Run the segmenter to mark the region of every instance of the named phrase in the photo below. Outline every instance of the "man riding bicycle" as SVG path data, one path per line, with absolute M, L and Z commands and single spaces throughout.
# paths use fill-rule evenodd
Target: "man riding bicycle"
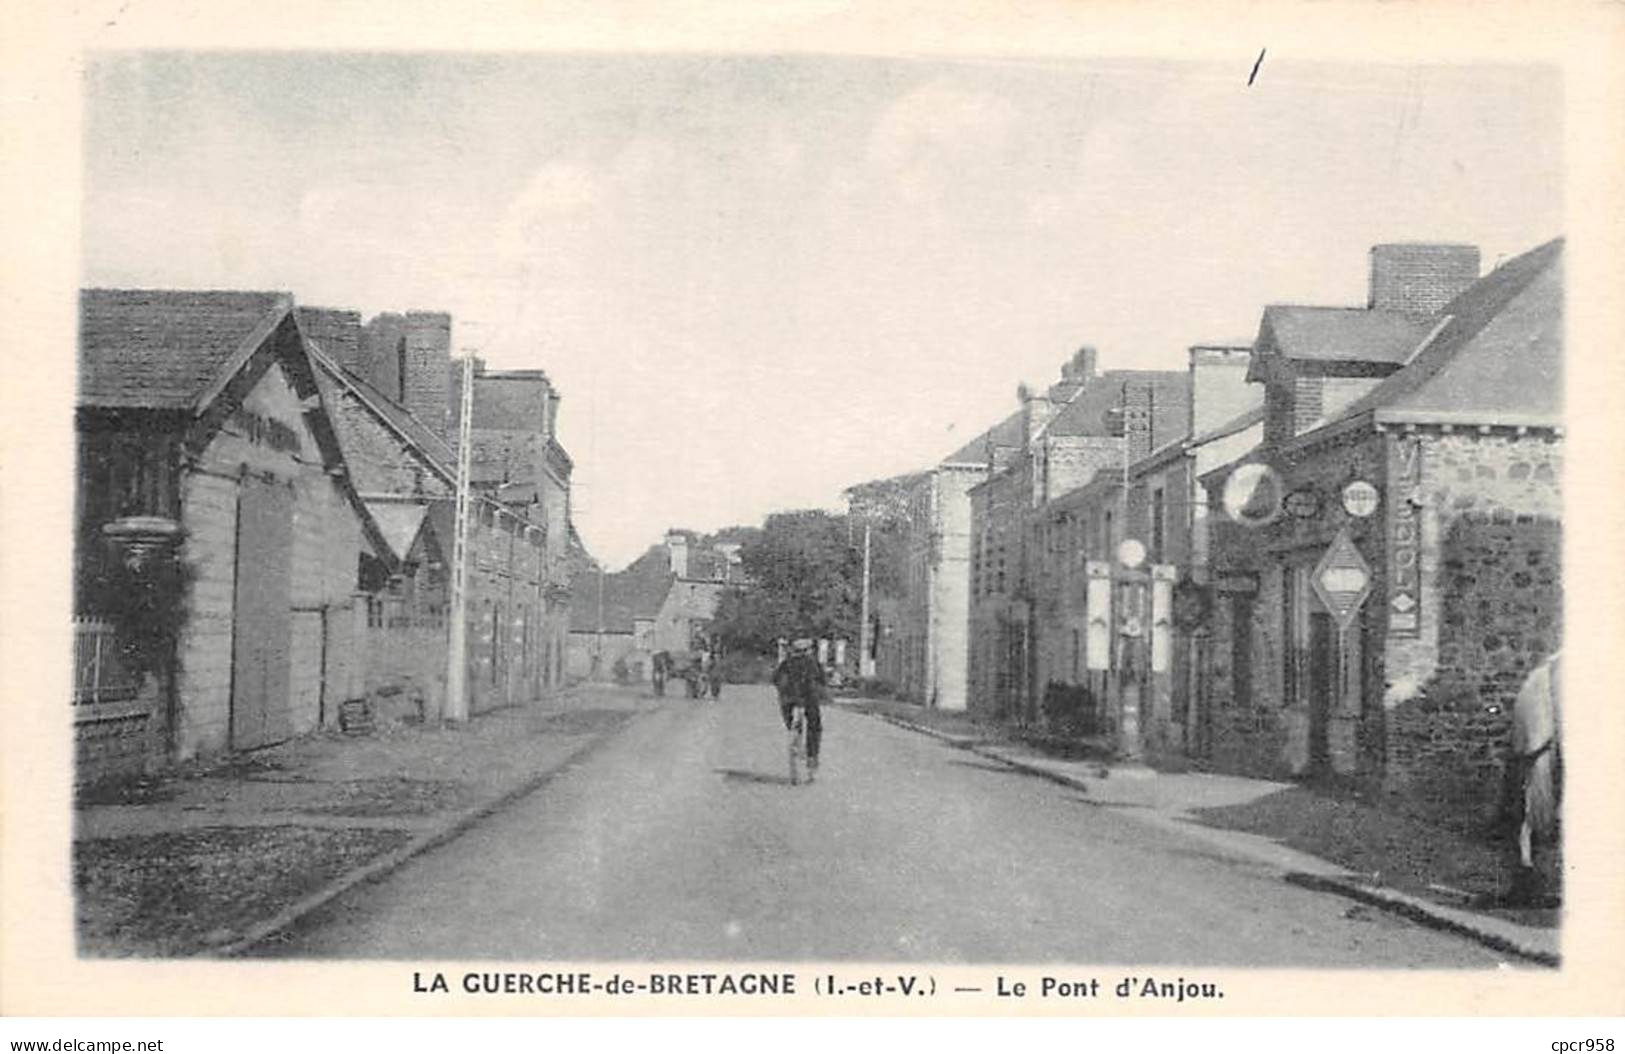
M 792 728 L 794 707 L 802 707 L 806 713 L 808 781 L 812 780 L 817 770 L 821 738 L 821 704 L 827 697 L 827 685 L 825 672 L 814 656 L 812 640 L 801 639 L 794 642 L 790 653 L 774 672 L 772 680 L 778 690 L 781 715 L 787 730 Z

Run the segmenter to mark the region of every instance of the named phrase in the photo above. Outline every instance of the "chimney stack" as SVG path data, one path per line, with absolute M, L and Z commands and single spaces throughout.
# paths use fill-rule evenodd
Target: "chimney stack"
M 1391 310 L 1422 317 L 1434 315 L 1479 277 L 1480 255 L 1477 247 L 1463 244 L 1400 243 L 1376 245 L 1370 251 L 1370 283 L 1368 307 L 1381 310 Z
M 1027 443 L 1033 442 L 1054 415 L 1056 405 L 1047 394 L 1040 394 L 1035 392 L 1024 383 L 1018 386 L 1018 398 L 1022 404 L 1022 412 Z
M 688 538 L 685 532 L 678 530 L 672 530 L 668 532 L 666 540 L 669 557 L 670 572 L 678 578 L 686 578 L 688 574 Z
M 362 360 L 361 348 L 362 330 L 359 311 L 301 306 L 297 308 L 299 322 L 304 335 L 312 341 L 331 359 L 344 368 L 359 372 Z
M 411 413 L 442 438 L 447 438 L 449 419 L 451 316 L 443 312 L 414 312 L 405 316 L 402 352 L 401 401 Z

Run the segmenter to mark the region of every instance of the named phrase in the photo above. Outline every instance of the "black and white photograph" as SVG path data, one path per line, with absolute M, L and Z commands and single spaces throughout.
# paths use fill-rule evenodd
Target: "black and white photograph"
M 1573 556 L 1575 377 L 1602 348 L 1575 345 L 1572 243 L 1589 234 L 1572 197 L 1574 84 L 1556 61 L 1297 50 L 1262 33 L 1231 49 L 655 47 L 411 46 L 117 46 L 79 52 L 74 313 L 65 343 L 33 354 L 62 384 L 64 559 L 59 697 L 30 699 L 59 737 L 66 953 L 76 969 L 383 970 L 394 998 L 486 998 L 495 1012 L 561 1013 L 570 999 L 720 997 L 727 1013 L 821 997 L 818 1013 L 863 1013 L 865 996 L 920 1014 L 1023 998 L 1049 1012 L 1218 1012 L 1252 970 L 1551 986 L 1570 969 L 1578 890 L 1618 898 L 1617 828 L 1611 877 L 1582 866 L 1587 807 L 1566 801 L 1565 692 L 1596 706 L 1609 674 L 1564 659 L 1595 575 Z

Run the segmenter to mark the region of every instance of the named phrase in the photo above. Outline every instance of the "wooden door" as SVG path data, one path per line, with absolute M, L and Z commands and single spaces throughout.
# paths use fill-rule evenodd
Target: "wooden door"
M 248 749 L 278 742 L 290 736 L 289 691 L 289 665 L 291 652 L 290 593 L 292 525 L 292 489 L 285 484 L 251 477 L 243 479 L 239 489 L 233 617 L 232 680 L 230 711 L 230 744 L 233 749 Z

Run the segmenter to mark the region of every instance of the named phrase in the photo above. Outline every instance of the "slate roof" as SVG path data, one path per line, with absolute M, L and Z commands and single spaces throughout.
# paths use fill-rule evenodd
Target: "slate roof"
M 941 464 L 985 465 L 989 462 L 988 453 L 989 442 L 996 447 L 1017 447 L 1021 445 L 1023 425 L 1022 414 L 1018 411 L 979 435 L 942 460 Z
M 1459 294 L 1441 313 L 1444 324 L 1404 368 L 1388 377 L 1339 415 L 1339 420 L 1372 411 L 1377 421 L 1388 422 L 1497 424 L 1547 426 L 1561 425 L 1563 401 L 1563 241 L 1560 237 L 1504 263 Z
M 329 400 L 336 396 L 335 386 L 345 387 L 362 398 L 387 425 L 410 442 L 426 460 L 449 480 L 455 478 L 456 452 L 448 443 L 408 411 L 358 375 L 344 368 L 313 341 L 306 340 L 307 351 L 320 368 L 316 371 L 319 384 L 323 385 L 323 397 Z
M 1121 404 L 1125 386 L 1155 385 L 1152 435 L 1155 445 L 1185 436 L 1189 429 L 1189 390 L 1190 376 L 1188 371 L 1110 370 L 1095 378 L 1051 419 L 1045 434 L 1060 436 L 1108 436 L 1107 412 Z
M 257 332 L 263 333 L 293 306 L 290 294 L 271 292 L 82 289 L 80 295 L 78 405 L 116 408 L 185 409 L 191 406 Z
M 1254 358 L 1248 372 L 1247 380 L 1262 380 L 1262 359 L 1275 356 L 1296 361 L 1403 363 L 1436 322 L 1395 311 L 1362 308 L 1273 305 L 1264 308 Z
M 605 632 L 632 633 L 636 618 L 653 618 L 659 611 L 673 582 L 673 577 L 665 573 L 651 573 L 652 565 L 639 566 L 636 562 L 625 571 L 602 575 L 602 627 Z M 592 575 L 573 590 L 570 611 L 570 628 L 577 632 L 596 632 L 600 626 L 599 588 L 598 575 Z

